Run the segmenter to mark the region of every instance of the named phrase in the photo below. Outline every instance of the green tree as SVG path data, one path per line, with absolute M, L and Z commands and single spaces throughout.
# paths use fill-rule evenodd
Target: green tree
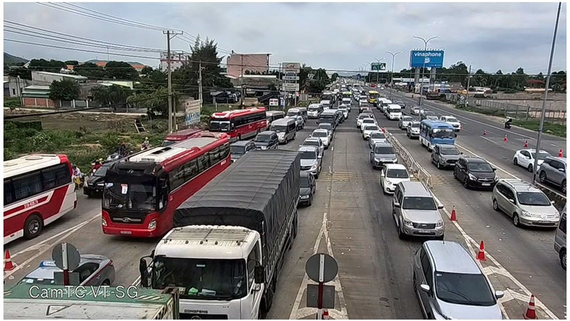
M 63 79 L 65 80 L 58 81 L 56 80 L 51 83 L 50 88 L 49 98 L 55 101 L 70 101 L 79 98 L 80 92 L 80 86 L 76 81 Z
M 66 67 L 66 64 L 62 61 L 54 60 L 36 59 L 32 59 L 30 62 L 28 69 L 32 70 L 43 71 L 59 73 L 61 69 Z
M 22 79 L 32 80 L 31 79 L 31 70 L 21 67 L 13 67 L 9 69 L 8 74 L 10 76 L 14 77 L 18 77 L 18 76 Z
M 168 92 L 167 88 L 160 88 L 152 92 L 147 92 L 137 93 L 127 98 L 127 102 L 130 106 L 138 108 L 143 108 L 147 109 L 147 113 L 154 118 L 160 117 L 165 118 L 168 116 Z M 175 92 L 173 94 L 173 103 L 175 106 L 178 105 L 179 99 L 179 94 Z
M 97 101 L 103 106 L 112 107 L 115 111 L 119 107 L 125 107 L 127 103 L 127 99 L 132 93 L 130 89 L 126 87 L 117 85 L 112 85 L 110 86 L 98 86 L 91 89 L 90 91 L 95 101 Z
M 71 65 L 75 66 L 79 65 L 79 62 L 75 60 L 69 60 L 65 61 L 66 66 L 67 65 Z
M 138 72 L 132 67 L 129 63 L 120 61 L 110 61 L 106 64 L 105 69 L 109 78 L 119 80 L 138 80 L 139 78 Z
M 93 63 L 88 62 L 83 64 L 75 66 L 74 68 L 74 72 L 82 76 L 88 77 L 90 79 L 104 79 L 108 77 L 106 70 L 104 68 L 100 67 Z
M 333 75 L 331 77 L 331 82 L 333 82 L 337 80 L 339 76 L 338 73 L 333 73 Z

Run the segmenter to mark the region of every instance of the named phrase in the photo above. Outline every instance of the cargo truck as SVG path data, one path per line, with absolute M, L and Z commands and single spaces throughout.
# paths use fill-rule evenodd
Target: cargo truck
M 167 288 L 163 290 L 144 289 L 132 287 L 84 286 L 72 286 L 29 284 L 22 283 L 4 291 L 4 319 L 131 319 L 179 319 L 178 309 L 179 305 L 178 288 Z
M 293 240 L 296 236 L 298 227 L 297 205 L 299 200 L 300 182 L 300 158 L 297 152 L 282 150 L 267 150 L 248 153 L 179 206 L 174 215 L 174 227 L 158 244 L 151 254 L 140 261 L 141 285 L 158 289 L 169 286 L 179 287 L 180 293 L 180 318 L 202 319 L 206 318 L 225 319 L 256 319 L 260 317 L 260 311 L 267 312 L 271 307 L 279 273 L 282 267 L 286 251 L 291 248 Z

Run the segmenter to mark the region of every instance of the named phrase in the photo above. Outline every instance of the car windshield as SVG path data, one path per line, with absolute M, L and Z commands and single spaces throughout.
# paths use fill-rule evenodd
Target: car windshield
M 364 130 L 366 131 L 373 130 L 378 130 L 378 127 L 374 125 L 370 126 L 365 126 Z
M 400 119 L 403 121 L 411 121 L 412 119 L 412 117 L 408 116 L 404 116 Z
M 271 138 L 271 135 L 257 135 L 255 139 L 255 142 L 262 142 L 266 143 L 270 142 Z
M 271 128 L 271 130 L 277 132 L 277 133 L 282 132 L 286 132 L 287 128 L 287 126 L 281 125 L 272 125 Z
M 362 114 L 357 118 L 362 119 L 370 118 L 370 114 Z
M 318 148 L 319 144 L 319 140 L 307 140 L 303 142 L 303 145 L 310 146 L 317 146 Z
M 318 107 L 309 107 L 308 110 L 311 111 L 319 111 L 320 108 Z
M 386 146 L 381 146 L 383 147 L 377 146 L 374 149 L 374 153 L 377 154 L 385 155 L 390 154 L 394 154 L 392 147 Z
M 299 111 L 293 111 L 289 110 L 287 113 L 287 116 L 291 117 L 295 117 L 301 114 L 300 113 Z
M 301 180 L 300 185 L 301 188 L 309 188 L 310 186 L 309 181 L 309 177 L 307 176 L 301 176 L 300 179 Z
M 551 203 L 547 196 L 541 192 L 517 192 L 517 196 L 519 203 L 523 205 L 536 206 L 549 206 L 552 204 Z
M 409 178 L 407 171 L 404 169 L 388 169 L 386 176 L 386 177 L 391 178 Z
M 492 171 L 492 167 L 489 164 L 481 162 L 471 162 L 467 164 L 468 170 L 474 172 L 490 172 Z
M 551 156 L 549 153 L 545 152 L 539 152 L 538 155 L 538 159 L 541 160 L 545 160 L 547 156 L 548 157 Z M 532 158 L 535 159 L 536 157 L 536 152 L 532 152 L 534 153 L 530 153 L 532 154 Z
M 455 137 L 454 130 L 449 128 L 443 129 L 437 128 L 432 130 L 432 137 L 437 138 L 453 138 Z
M 100 177 L 104 177 L 106 174 L 109 167 L 107 166 L 101 166 L 94 174 L 94 176 Z
M 157 195 L 156 188 L 153 184 L 143 183 L 144 184 L 136 183 L 107 183 L 104 189 L 102 207 L 105 209 L 114 209 L 137 210 L 150 211 L 155 210 Z
M 446 302 L 457 304 L 481 306 L 492 306 L 497 302 L 483 274 L 468 274 L 443 272 L 435 271 L 435 291 L 438 298 Z
M 228 131 L 230 128 L 230 122 L 228 121 L 224 121 L 212 120 L 210 123 L 209 131 Z
M 457 119 L 452 117 L 448 117 L 447 120 L 449 122 L 458 122 L 458 120 Z
M 420 123 L 412 123 L 411 126 L 413 128 L 419 128 L 420 127 Z
M 314 132 L 313 132 L 312 136 L 315 137 L 327 137 L 327 133 L 323 131 L 316 131 Z
M 454 147 L 440 147 L 440 153 L 443 155 L 460 155 L 460 152 Z
M 370 138 L 373 139 L 383 139 L 386 137 L 381 133 L 377 132 L 375 133 L 371 133 Z
M 376 122 L 374 120 L 370 118 L 367 118 L 363 120 L 363 124 L 372 124 Z
M 436 210 L 437 208 L 435 203 L 432 197 L 405 197 L 404 196 L 403 209 L 422 210 Z
M 230 148 L 231 154 L 240 155 L 244 154 L 245 152 L 245 146 L 230 146 Z
M 317 157 L 317 156 L 316 152 L 312 151 L 301 151 L 303 152 L 299 152 L 301 160 L 302 159 L 316 159 Z
M 170 258 L 162 256 L 155 256 L 153 265 L 152 276 L 152 287 L 156 289 L 163 289 L 169 286 L 179 287 L 181 298 L 222 300 L 226 300 L 244 297 L 247 293 L 247 285 L 245 259 L 200 259 L 178 258 Z

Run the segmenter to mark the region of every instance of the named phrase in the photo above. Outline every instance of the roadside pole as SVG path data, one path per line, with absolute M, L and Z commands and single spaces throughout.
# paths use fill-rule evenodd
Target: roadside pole
M 470 84 L 471 74 L 471 64 L 469 67 L 468 74 L 467 85 L 465 98 L 464 102 L 464 106 L 467 106 L 468 104 L 467 99 L 468 101 L 468 96 Z
M 175 119 L 176 115 L 173 115 L 172 88 L 171 65 L 171 58 L 170 43 L 171 39 L 175 37 L 176 35 L 183 34 L 182 32 L 178 33 L 173 31 L 168 30 L 163 32 L 167 37 L 167 59 L 168 81 L 168 115 L 169 119 L 168 124 L 168 132 L 171 133 L 173 132 L 173 119 Z

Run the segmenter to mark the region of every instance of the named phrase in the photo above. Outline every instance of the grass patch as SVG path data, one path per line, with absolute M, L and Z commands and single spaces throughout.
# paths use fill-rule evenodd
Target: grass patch
M 561 137 L 566 137 L 566 125 L 562 124 L 552 123 L 544 121 L 544 125 L 543 132 L 549 134 Z M 519 120 L 513 119 L 513 125 L 514 125 L 538 132 L 540 123 L 540 121 L 532 119 L 530 120 Z
M 459 109 L 467 111 L 474 112 L 482 114 L 494 116 L 505 117 L 504 112 L 498 109 L 482 109 L 470 106 L 465 106 L 461 104 L 459 104 L 454 107 L 457 109 Z

